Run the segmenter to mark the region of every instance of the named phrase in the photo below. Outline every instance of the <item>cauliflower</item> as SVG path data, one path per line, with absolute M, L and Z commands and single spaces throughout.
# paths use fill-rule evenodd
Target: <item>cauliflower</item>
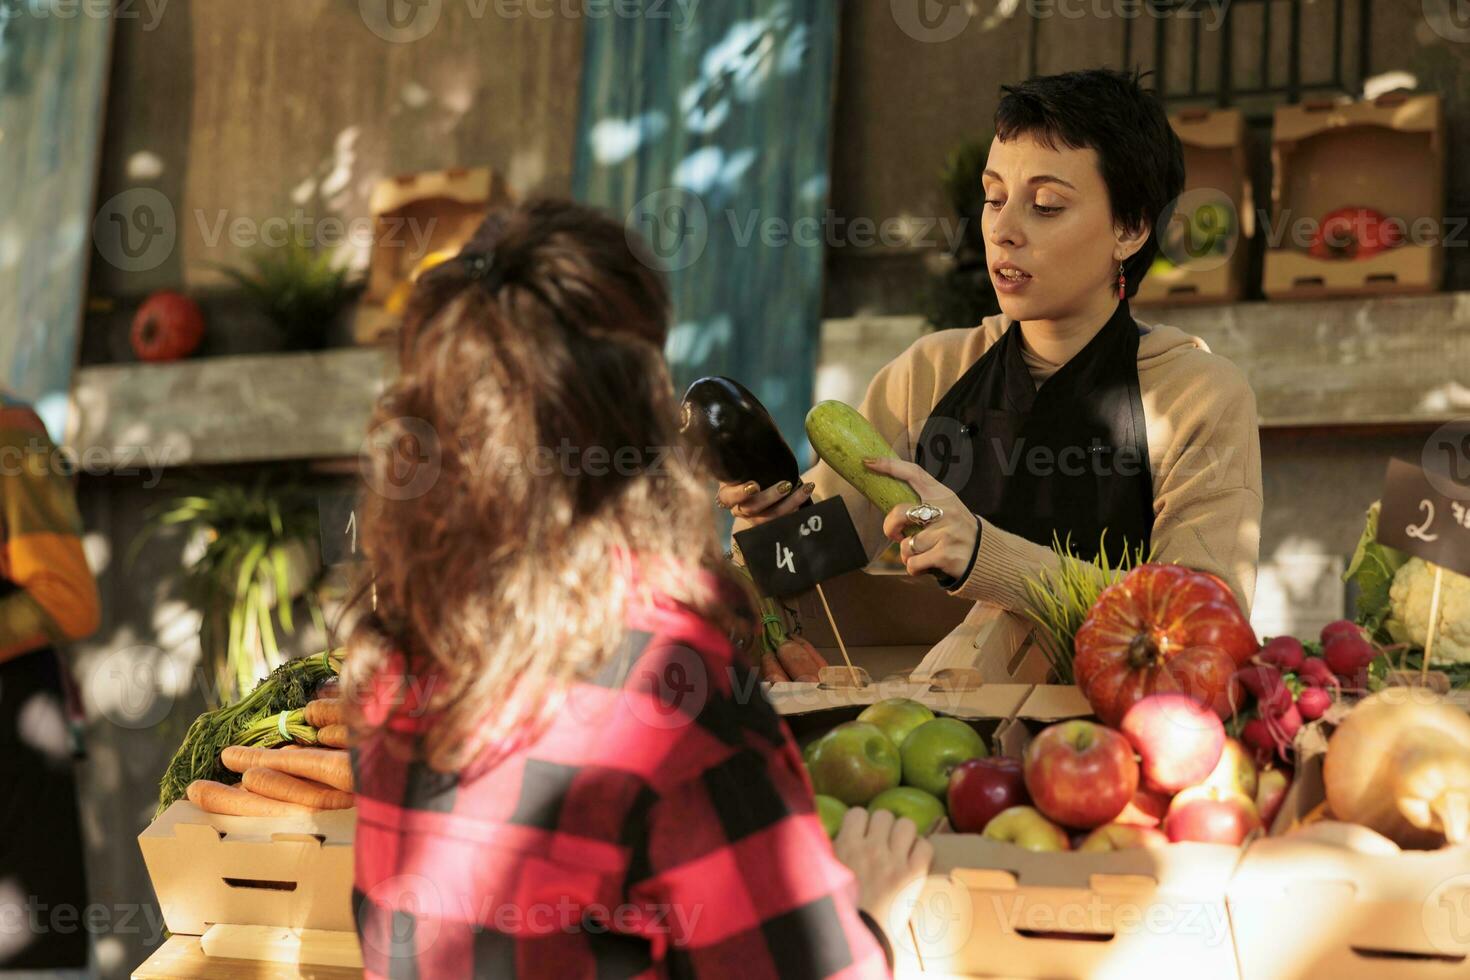
M 1434 569 L 1420 558 L 1412 558 L 1395 572 L 1390 590 L 1391 617 L 1385 625 L 1396 640 L 1423 647 L 1427 640 L 1430 612 L 1434 586 Z M 1470 577 L 1445 570 L 1443 576 L 1439 613 L 1439 622 L 1433 652 L 1433 663 L 1470 663 Z

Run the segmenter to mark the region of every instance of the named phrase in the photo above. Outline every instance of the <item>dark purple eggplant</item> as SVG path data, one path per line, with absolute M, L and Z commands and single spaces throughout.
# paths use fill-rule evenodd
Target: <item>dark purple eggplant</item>
M 681 431 L 690 435 L 710 453 L 710 467 L 718 479 L 727 483 L 757 482 L 763 490 L 784 481 L 799 483 L 800 473 L 796 459 L 764 405 L 748 390 L 731 378 L 714 376 L 697 379 L 683 397 Z

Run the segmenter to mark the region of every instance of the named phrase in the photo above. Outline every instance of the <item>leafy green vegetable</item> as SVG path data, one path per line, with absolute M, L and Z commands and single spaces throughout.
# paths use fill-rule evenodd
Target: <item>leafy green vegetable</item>
M 229 783 L 238 782 L 239 776 L 225 768 L 219 757 L 223 749 L 234 744 L 267 744 L 278 730 L 279 714 L 303 708 L 324 681 L 337 674 L 340 659 L 324 653 L 286 662 L 278 667 L 241 700 L 202 714 L 193 722 L 180 746 L 168 764 L 160 784 L 158 814 L 184 795 L 189 784 L 199 778 Z M 303 735 L 304 720 L 287 715 L 287 733 Z M 299 722 L 293 732 L 292 722 Z M 242 741 L 248 734 L 251 742 Z
M 1074 684 L 1073 663 L 1075 655 L 1074 639 L 1103 590 L 1134 568 L 1152 559 L 1140 546 L 1133 552 L 1125 551 L 1115 565 L 1103 546 L 1094 562 L 1086 562 L 1077 557 L 1069 536 L 1064 543 L 1054 534 L 1053 549 L 1061 561 L 1055 573 L 1045 571 L 1024 581 L 1028 607 L 1026 614 L 1040 626 L 1035 633 L 1037 642 L 1046 656 L 1058 683 Z
M 1344 582 L 1354 582 L 1359 590 L 1356 605 L 1356 622 L 1371 632 L 1380 643 L 1396 642 L 1386 624 L 1391 614 L 1390 589 L 1396 571 L 1409 560 L 1409 555 L 1381 544 L 1376 541 L 1380 503 L 1375 501 L 1367 511 L 1364 529 L 1348 568 L 1343 576 Z

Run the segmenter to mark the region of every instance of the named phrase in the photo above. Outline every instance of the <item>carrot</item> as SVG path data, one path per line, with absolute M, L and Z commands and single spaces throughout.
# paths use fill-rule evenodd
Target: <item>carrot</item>
M 818 671 L 827 665 L 825 661 L 810 643 L 798 637 L 791 637 L 778 648 L 777 655 L 783 668 L 792 679 L 798 681 L 814 682 L 819 679 Z
M 212 813 L 243 816 L 294 816 L 309 815 L 315 812 L 312 808 L 293 803 L 276 800 L 261 796 L 239 786 L 231 786 L 208 780 L 195 780 L 188 785 L 186 795 L 189 801 L 201 809 Z
M 324 698 L 308 702 L 304 708 L 304 718 L 307 724 L 319 728 L 343 724 L 345 720 L 341 700 Z
M 335 748 L 348 748 L 348 727 L 343 724 L 331 724 L 319 728 L 317 735 L 318 743 L 324 746 Z
M 354 804 L 353 795 L 321 784 L 269 768 L 258 767 L 249 769 L 243 775 L 242 784 L 247 790 L 271 799 L 323 810 L 350 809 Z
M 231 745 L 222 751 L 221 760 L 227 769 L 241 773 L 256 767 L 271 768 L 303 778 L 316 781 L 346 792 L 352 792 L 353 786 L 349 753 L 340 749 L 304 748 L 289 752 Z
M 761 658 L 760 664 L 761 680 L 774 683 L 791 681 L 791 678 L 785 672 L 777 655 L 772 652 L 764 652 Z

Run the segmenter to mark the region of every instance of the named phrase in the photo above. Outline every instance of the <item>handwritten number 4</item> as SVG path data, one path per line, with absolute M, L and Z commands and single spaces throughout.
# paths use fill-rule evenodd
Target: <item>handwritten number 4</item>
M 776 546 L 776 564 L 777 568 L 785 568 L 790 574 L 795 574 L 794 561 L 794 552 L 777 541 Z

